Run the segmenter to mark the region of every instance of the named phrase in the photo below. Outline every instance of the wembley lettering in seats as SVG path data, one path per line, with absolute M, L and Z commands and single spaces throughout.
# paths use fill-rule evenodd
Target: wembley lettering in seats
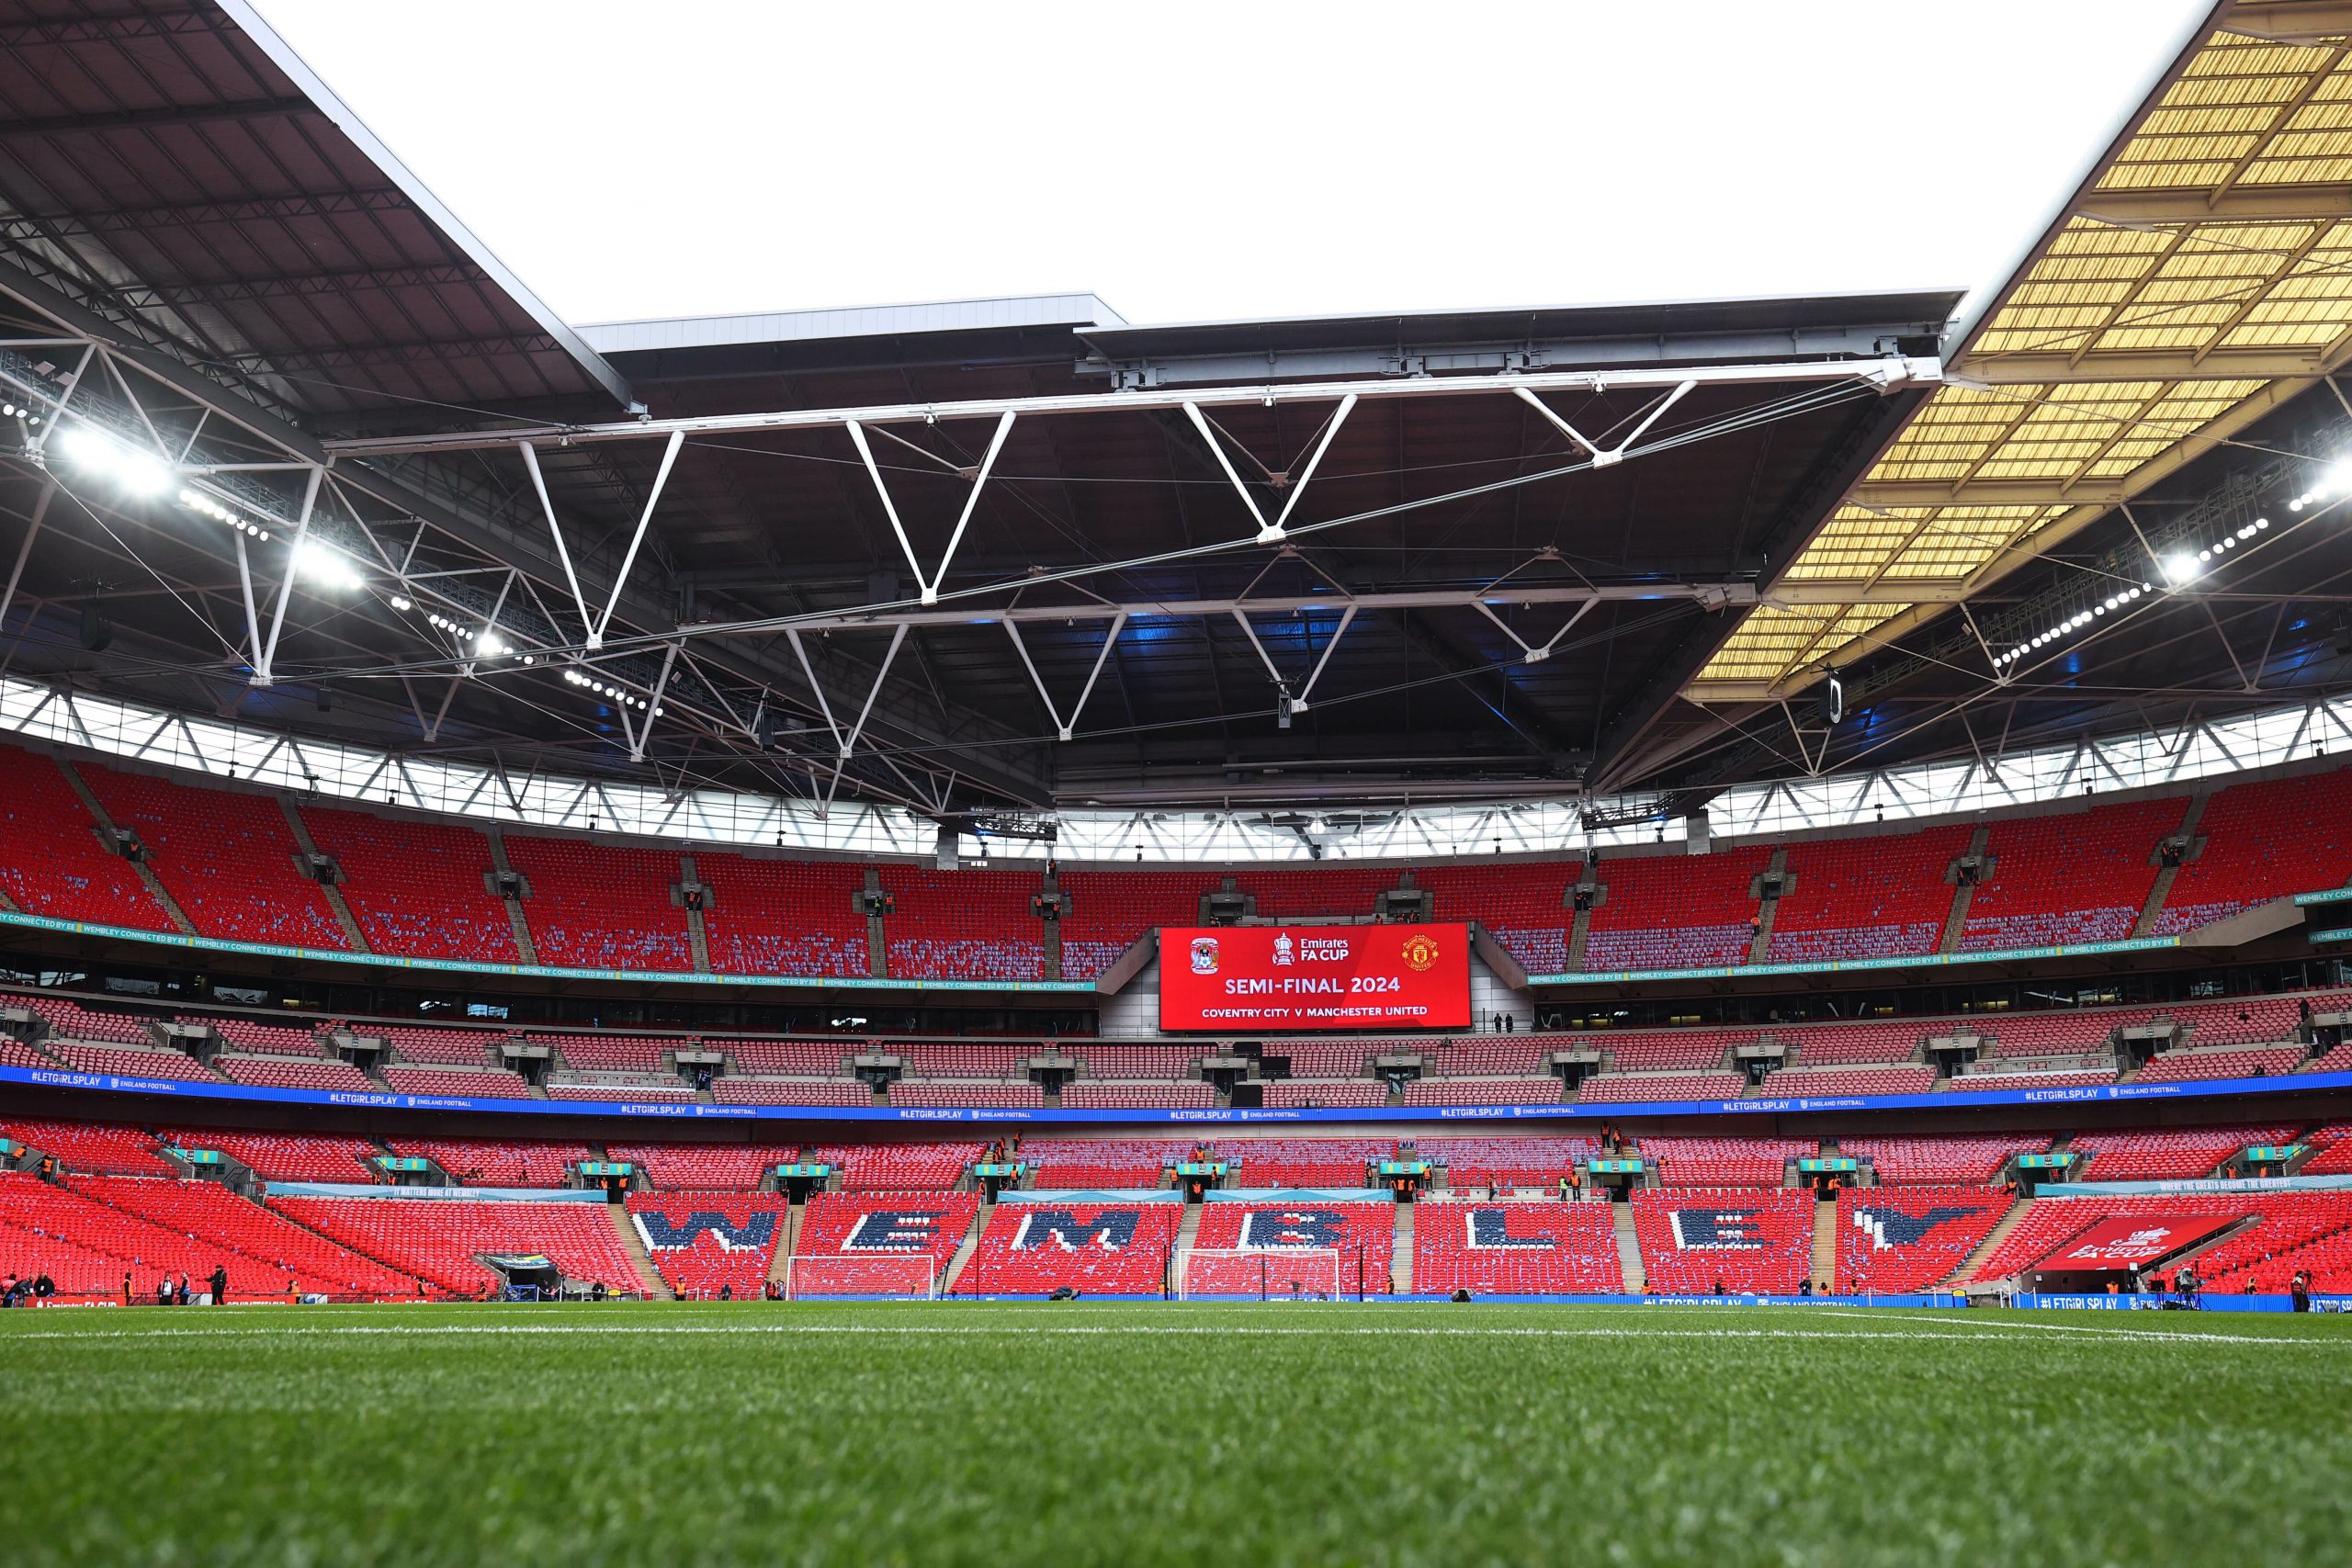
M 630 1215 L 648 1250 L 688 1249 L 704 1235 L 711 1235 L 723 1250 L 760 1252 L 767 1248 L 775 1239 L 777 1214 L 772 1212 L 752 1213 L 740 1227 L 720 1213 L 698 1211 L 686 1213 L 682 1223 L 666 1214 L 653 1212 L 638 1212 Z
M 1254 1211 L 1246 1216 L 1241 1229 L 1240 1247 L 1245 1250 L 1306 1248 L 1336 1248 L 1341 1246 L 1346 1235 L 1346 1216 L 1329 1207 Z
M 1320 927 L 1167 928 L 1160 932 L 1160 1023 L 1168 1030 L 1329 1030 L 1336 1028 L 1464 1028 L 1470 1022 L 1468 927 L 1415 924 Z
M 1011 1244 L 1013 1253 L 1048 1249 L 1069 1253 L 1090 1252 L 1114 1253 L 1124 1251 L 1134 1242 L 1140 1217 L 1136 1210 L 1105 1210 L 1096 1212 L 1092 1218 L 1081 1222 L 1073 1212 L 1064 1209 L 1035 1209 L 1023 1214 Z
M 1509 1213 L 1503 1209 L 1472 1209 L 1465 1216 L 1468 1233 L 1467 1245 L 1474 1249 L 1518 1248 L 1555 1248 L 1559 1244 L 1558 1236 L 1548 1235 L 1513 1235 L 1509 1233 Z
M 927 1252 L 933 1247 L 945 1214 L 944 1211 L 930 1210 L 874 1211 L 862 1215 L 839 1247 L 842 1252 Z
M 1668 1217 L 1677 1247 L 1684 1250 L 1762 1250 L 1766 1245 L 1760 1211 L 1704 1208 L 1673 1210 Z
M 1934 1207 L 1922 1215 L 1894 1210 L 1858 1209 L 1852 1216 L 1855 1227 L 1870 1238 L 1873 1250 L 1882 1251 L 1916 1245 L 1946 1222 L 1971 1217 L 1983 1212 L 1982 1206 Z

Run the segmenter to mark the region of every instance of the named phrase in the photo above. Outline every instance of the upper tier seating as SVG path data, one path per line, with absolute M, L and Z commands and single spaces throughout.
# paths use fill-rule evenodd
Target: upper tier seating
M 864 1048 L 863 1042 L 799 1042 L 752 1040 L 729 1041 L 715 1039 L 706 1043 L 714 1048 L 731 1048 L 737 1068 L 743 1073 L 818 1077 L 839 1077 L 844 1075 L 849 1056 Z
M 395 1066 L 383 1069 L 384 1079 L 393 1090 L 408 1094 L 446 1097 L 525 1099 L 533 1098 L 528 1083 L 517 1074 L 502 1069 L 427 1068 Z
M 1999 1134 L 1976 1136 L 1956 1134 L 1928 1137 L 1841 1137 L 1838 1148 L 1842 1155 L 1870 1160 L 1880 1184 L 1985 1184 L 1993 1181 L 2005 1163 L 2016 1154 L 2047 1152 L 2052 1140 L 2047 1134 Z
M 1611 1068 L 1619 1073 L 1685 1069 L 1699 1070 L 1723 1068 L 1733 1046 L 1755 1043 L 1759 1032 L 1751 1027 L 1633 1032 L 1591 1037 L 1577 1043 L 1598 1047 L 1607 1053 Z
M 523 906 L 539 964 L 565 967 L 619 968 L 680 973 L 694 969 L 685 910 L 672 902 L 672 889 L 683 880 L 680 857 L 673 852 L 507 833 L 503 840 L 510 866 L 525 877 L 529 894 Z
M 1595 1202 L 1477 1202 L 1432 1199 L 1419 1203 L 1414 1230 L 1413 1290 L 1418 1293 L 1448 1293 L 1464 1288 L 1478 1294 L 1617 1293 L 1624 1285 L 1610 1204 Z
M 232 1081 L 254 1086 L 334 1092 L 381 1093 L 381 1088 L 355 1066 L 344 1062 L 266 1055 L 220 1055 L 214 1056 L 212 1066 Z
M 1545 1055 L 1554 1051 L 1569 1049 L 1575 1043 L 1570 1037 L 1537 1034 L 1465 1038 L 1415 1047 L 1428 1061 L 1430 1073 L 1439 1076 L 1494 1076 L 1530 1077 L 1543 1074 Z
M 863 1082 L 842 1079 L 792 1079 L 736 1076 L 716 1079 L 711 1087 L 714 1102 L 722 1105 L 787 1105 L 870 1107 L 875 1103 L 873 1090 Z
M 541 1254 L 550 1258 L 565 1278 L 605 1284 L 608 1291 L 633 1292 L 639 1287 L 636 1268 L 602 1203 L 273 1196 L 268 1202 L 297 1223 L 417 1278 L 441 1292 L 474 1296 L 499 1284 L 499 1276 L 477 1259 L 480 1254 Z
M 1788 1027 L 1776 1026 L 1770 1030 L 1781 1044 L 1794 1051 L 1792 1065 L 1805 1067 L 1910 1062 L 1920 1055 L 1920 1040 L 1930 1032 L 1917 1021 L 1905 1021 Z
M 665 1055 L 684 1043 L 675 1037 L 563 1034 L 544 1034 L 535 1032 L 526 1036 L 530 1044 L 554 1047 L 569 1068 L 609 1072 L 660 1073 L 665 1070 Z
M 2078 1134 L 2070 1147 L 2085 1156 L 2085 1163 L 2077 1167 L 2086 1179 L 2101 1181 L 2200 1178 L 2211 1176 L 2222 1163 L 2249 1145 L 2281 1145 L 2291 1140 L 2292 1127 L 2274 1126 L 2232 1126 L 2132 1131 L 2103 1130 Z
M 56 1070 L 62 1066 L 58 1060 L 9 1036 L 0 1036 L 0 1065 L 30 1069 Z
M 695 857 L 697 876 L 712 892 L 703 918 L 712 970 L 730 974 L 854 977 L 868 974 L 866 919 L 854 908 L 854 898 L 865 886 L 865 868 L 849 863 L 786 861 L 698 850 Z
M 1294 1277 L 1304 1291 L 1328 1291 L 1332 1287 L 1327 1273 L 1283 1269 L 1281 1254 L 1328 1249 L 1338 1252 L 1338 1291 L 1344 1295 L 1382 1295 L 1393 1292 L 1395 1205 L 1383 1201 L 1300 1202 L 1227 1202 L 1203 1205 L 1194 1247 L 1210 1251 L 1243 1251 L 1271 1255 L 1263 1284 L 1268 1294 L 1285 1294 Z M 1258 1294 L 1260 1280 L 1257 1269 L 1222 1266 L 1208 1271 L 1197 1258 L 1190 1289 L 1196 1294 Z
M 390 1047 L 395 1058 L 401 1062 L 477 1067 L 492 1065 L 492 1047 L 505 1037 L 502 1034 L 479 1031 L 422 1027 L 392 1027 L 378 1032 Z
M 1653 1074 L 1604 1074 L 1584 1079 L 1577 1099 L 1584 1104 L 1698 1100 L 1739 1099 L 1746 1085 L 1740 1074 L 1724 1072 L 1695 1075 Z
M 1026 1081 L 1025 1063 L 1040 1053 L 1035 1045 L 963 1043 L 876 1042 L 871 1049 L 904 1058 L 910 1075 L 968 1079 L 1007 1078 Z
M 1761 1092 L 1770 1097 L 1868 1096 L 1928 1093 L 1935 1089 L 1938 1079 L 1936 1067 L 1916 1064 L 1870 1066 L 1809 1068 L 1802 1066 L 1775 1072 L 1767 1077 Z
M 888 1192 L 944 1191 L 953 1188 L 967 1168 L 980 1158 L 984 1145 L 977 1141 L 933 1144 L 821 1145 L 808 1149 L 804 1158 L 837 1167 L 843 1191 Z
M 1768 960 L 1789 963 L 1933 953 L 1953 901 L 1953 887 L 1944 879 L 1951 863 L 1965 852 L 1973 829 L 1954 826 L 1860 839 L 1806 842 L 1791 848 L 1786 866 L 1795 884 L 1778 902 Z
M 790 1205 L 786 1195 L 730 1192 L 657 1193 L 629 1192 L 624 1201 L 631 1222 L 661 1277 L 684 1299 L 714 1299 L 725 1289 L 737 1300 L 759 1300 L 787 1227 Z
M 888 1101 L 894 1105 L 927 1107 L 967 1106 L 1041 1108 L 1044 1104 L 1043 1088 L 1034 1083 L 1014 1083 L 1000 1080 L 901 1080 L 890 1084 L 888 1090 Z
M 721 1145 L 618 1143 L 607 1141 L 605 1147 L 609 1159 L 637 1165 L 658 1190 L 700 1192 L 754 1192 L 768 1171 L 777 1165 L 797 1161 L 798 1147 L 786 1145 Z
M 1023 1202 L 999 1204 L 993 1211 L 956 1286 L 958 1295 L 1017 1294 L 1039 1296 L 1066 1286 L 1088 1295 L 1158 1296 L 1161 1293 L 1184 1210 L 1182 1204 L 1169 1202 L 1102 1205 Z
M 2006 819 L 1990 826 L 1987 845 L 1995 873 L 1973 891 L 1959 945 L 1963 952 L 2115 941 L 2128 938 L 2158 873 L 2154 853 L 2159 840 L 2178 829 L 2188 803 L 2178 796 L 2095 807 L 2082 812 Z
M 120 1045 L 95 1045 L 52 1041 L 49 1050 L 76 1071 L 123 1077 L 211 1082 L 222 1081 L 218 1076 L 184 1053 L 176 1050 Z
M 1583 861 L 1521 862 L 1498 860 L 1487 864 L 1434 866 L 1416 871 L 1416 886 L 1431 893 L 1431 919 L 1442 922 L 1477 922 L 1532 974 L 1557 974 L 1566 971 L 1568 942 L 1575 911 L 1569 907 L 1569 890 L 1582 878 Z
M 367 1139 L 336 1135 L 232 1132 L 215 1129 L 181 1128 L 165 1134 L 175 1146 L 213 1149 L 244 1165 L 266 1181 L 381 1182 L 383 1173 L 370 1162 L 383 1151 Z
M 950 872 L 893 865 L 881 871 L 882 886 L 894 901 L 884 925 L 889 971 L 894 975 L 992 979 L 1040 979 L 1044 974 L 1042 923 L 1030 902 L 1043 891 L 1037 872 L 969 869 Z
M 549 1100 L 582 1101 L 657 1103 L 674 1101 L 693 1102 L 696 1097 L 695 1089 L 674 1077 L 661 1075 L 598 1074 L 574 1077 L 550 1079 L 545 1088 Z
M 1374 1055 L 1414 1047 L 1364 1041 L 1328 1040 L 1298 1040 L 1267 1043 L 1265 1055 L 1287 1061 L 1293 1077 L 1321 1078 L 1346 1078 L 1363 1076 L 1367 1061 Z
M 2211 798 L 2196 829 L 2205 842 L 2202 853 L 2180 868 L 2154 931 L 2159 935 L 2188 931 L 2278 897 L 2344 886 L 2352 871 L 2352 773 L 2339 767 L 2324 773 L 2231 785 Z
M 486 878 L 493 866 L 489 842 L 478 830 L 452 824 L 413 819 L 389 820 L 360 812 L 305 804 L 300 814 L 316 847 L 335 861 L 344 876 L 338 887 L 373 952 L 417 957 L 507 964 L 521 962 L 506 905 L 491 892 Z
M 1181 1082 L 1153 1081 L 1118 1082 L 1104 1080 L 1088 1080 L 1066 1085 L 1060 1095 L 1060 1106 L 1069 1109 L 1206 1109 L 1216 1107 L 1218 1096 L 1213 1084 L 1198 1081 Z
M 395 1154 L 431 1158 L 453 1179 L 465 1186 L 504 1188 L 554 1188 L 565 1185 L 571 1166 L 595 1157 L 583 1143 L 549 1140 L 498 1140 L 401 1137 L 389 1142 Z
M 2134 1077 L 2137 1082 L 2187 1081 L 2261 1077 L 2294 1072 L 2305 1057 L 2304 1048 L 2298 1046 L 2261 1050 L 2183 1050 L 2158 1055 L 2144 1065 Z
M 1648 1287 L 1661 1294 L 1712 1294 L 1719 1284 L 1726 1292 L 1793 1294 L 1810 1270 L 1815 1199 L 1810 1192 L 1780 1189 L 1638 1190 L 1632 1196 L 1635 1227 Z
M 245 1018 L 182 1015 L 180 1022 L 211 1026 L 228 1044 L 226 1048 L 242 1054 L 316 1058 L 327 1055 L 327 1049 L 312 1028 L 280 1026 Z
M 229 1267 L 232 1299 L 240 1288 L 250 1293 L 277 1293 L 290 1276 L 304 1289 L 337 1295 L 404 1298 L 416 1294 L 416 1280 L 306 1230 L 214 1182 L 125 1176 L 74 1176 L 69 1183 L 74 1192 L 146 1220 L 164 1230 L 210 1244 L 266 1271 L 257 1276 L 251 1268 Z
M 806 1208 L 793 1258 L 791 1291 L 797 1300 L 830 1295 L 917 1294 L 925 1290 L 923 1272 L 908 1268 L 908 1258 L 927 1260 L 931 1290 L 937 1291 L 955 1253 L 969 1233 L 979 1210 L 978 1193 L 931 1191 L 828 1191 L 813 1194 Z
M 1261 1105 L 1268 1109 L 1297 1109 L 1382 1106 L 1386 1103 L 1389 1090 L 1385 1083 L 1359 1077 L 1340 1079 L 1289 1079 L 1269 1082 L 1261 1088 Z
M 1663 1186 L 1742 1186 L 1780 1187 L 1783 1181 L 1785 1162 L 1791 1158 L 1808 1157 L 1818 1154 L 1818 1139 L 1647 1136 L 1640 1140 L 1640 1153 L 1657 1161 L 1657 1176 Z
M 144 1044 L 153 1043 L 145 1015 L 134 1015 L 83 1006 L 68 998 L 39 994 L 8 998 L 29 1008 L 49 1024 L 52 1039 L 60 1037 L 81 1041 Z
M 130 863 L 112 853 L 99 839 L 96 824 L 55 762 L 48 757 L 12 747 L 0 747 L 0 888 L 19 909 L 51 918 L 165 932 L 176 929 Z
M 1744 964 L 1751 945 L 1759 905 L 1750 890 L 1755 877 L 1769 867 L 1772 852 L 1759 845 L 1728 849 L 1704 856 L 1656 856 L 1602 860 L 1597 876 L 1608 893 L 1591 913 L 1583 964 L 1585 971 L 1724 966 Z
M 1994 1092 L 2013 1090 L 2088 1087 L 2115 1082 L 2116 1073 L 2112 1068 L 2101 1070 L 2067 1070 L 2005 1072 L 1973 1072 L 1951 1079 L 1951 1089 L 1960 1092 Z
M 1058 883 L 1072 903 L 1061 924 L 1064 979 L 1095 980 L 1136 941 L 1159 927 L 1189 927 L 1199 923 L 1199 898 L 1221 886 L 1222 873 L 1201 871 L 1069 871 L 1060 873 Z
M 100 1123 L 20 1118 L 0 1119 L 0 1134 L 57 1157 L 71 1171 L 175 1176 L 177 1169 L 156 1152 L 156 1141 L 144 1131 L 132 1127 Z
M 1555 1077 L 1419 1079 L 1407 1084 L 1402 1101 L 1407 1106 L 1447 1106 L 1558 1103 L 1563 1098 L 1563 1081 Z
M 2009 1197 L 1975 1187 L 1841 1188 L 1837 1205 L 1838 1241 L 1835 1288 L 1840 1293 L 1869 1292 L 1897 1293 L 1931 1289 L 1951 1279 L 2011 1207 Z
M 300 850 L 277 800 L 270 796 L 190 786 L 85 762 L 78 770 L 117 826 L 135 831 L 148 849 L 150 866 L 200 934 L 238 941 L 338 951 L 351 946 L 322 888 L 296 870 Z
M 1189 1078 L 1193 1066 L 1215 1048 L 1197 1044 L 1112 1045 L 1091 1043 L 1066 1048 L 1084 1062 L 1086 1073 L 1091 1077 L 1125 1080 Z

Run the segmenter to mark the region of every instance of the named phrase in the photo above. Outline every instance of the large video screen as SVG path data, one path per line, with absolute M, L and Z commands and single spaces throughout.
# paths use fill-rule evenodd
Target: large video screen
M 1461 923 L 1358 926 L 1163 928 L 1160 932 L 1160 1028 L 1171 1031 L 1256 1032 L 1465 1028 L 1470 1022 L 1468 928 Z

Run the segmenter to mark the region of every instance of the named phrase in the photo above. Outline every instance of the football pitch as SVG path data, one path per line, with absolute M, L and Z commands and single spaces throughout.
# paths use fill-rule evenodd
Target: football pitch
M 0 1314 L 0 1546 L 10 1563 L 948 1562 L 994 1563 L 2189 1563 L 2345 1561 L 2352 1547 L 2352 1318 L 2235 1315 L 1470 1305 L 1074 1304 L 684 1304 L 28 1311 Z

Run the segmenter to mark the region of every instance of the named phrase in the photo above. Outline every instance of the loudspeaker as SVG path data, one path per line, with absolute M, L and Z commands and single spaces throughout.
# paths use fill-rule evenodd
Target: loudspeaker
M 113 629 L 111 624 L 103 616 L 96 604 L 85 605 L 81 613 L 79 638 L 81 644 L 85 649 L 94 652 L 103 651 L 110 645 Z

